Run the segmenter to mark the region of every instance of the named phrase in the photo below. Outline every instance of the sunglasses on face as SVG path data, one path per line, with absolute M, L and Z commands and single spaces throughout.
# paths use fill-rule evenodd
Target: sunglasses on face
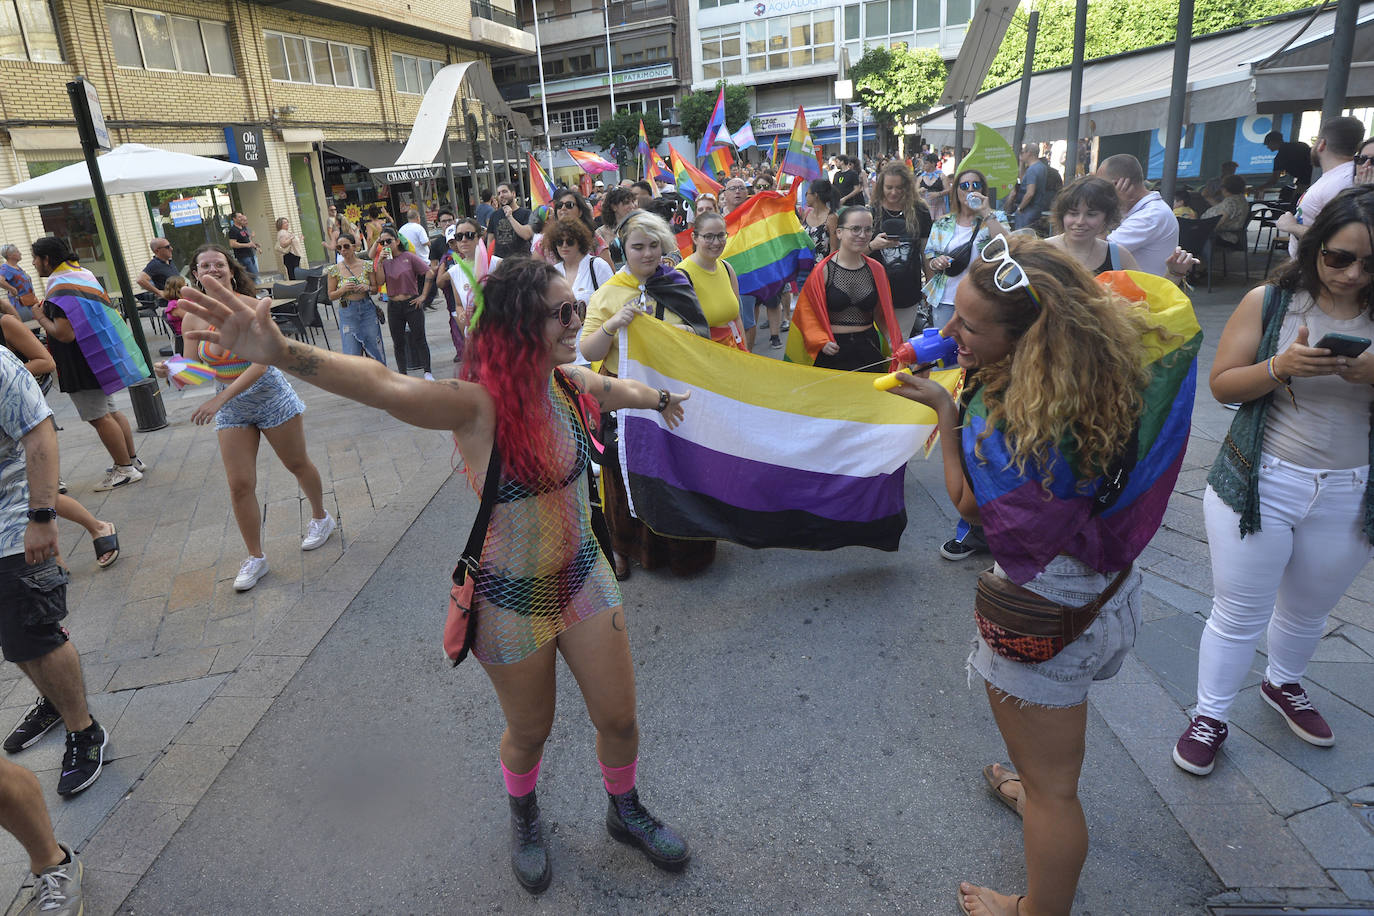
M 983 187 L 983 183 L 978 181 L 963 181 L 958 184 L 959 190 L 981 190 Z
M 384 246 L 388 246 L 395 243 L 395 239 L 383 238 L 378 240 L 379 244 Z
M 557 319 L 563 327 L 571 327 L 572 317 L 575 312 L 579 319 L 585 318 L 587 303 L 581 300 L 576 301 L 565 301 L 555 308 L 549 311 L 548 315 L 549 319 Z
M 754 186 L 755 190 L 763 191 L 764 190 L 768 190 L 769 186 L 765 183 L 759 183 Z
M 354 245 L 350 243 L 338 243 L 336 247 L 340 250 L 352 250 L 354 247 Z
M 1006 237 L 999 235 L 989 241 L 982 251 L 980 256 L 983 261 L 997 265 L 994 271 L 994 282 L 998 290 L 1005 293 L 1010 293 L 1018 289 L 1024 289 L 1028 297 L 1038 312 L 1042 308 L 1039 298 L 1031 285 L 1025 270 L 1011 255 Z
M 1350 252 L 1334 249 L 1328 249 L 1324 247 L 1321 250 L 1321 258 L 1326 267 L 1336 270 L 1344 270 L 1359 261 L 1365 274 L 1374 276 L 1374 256 L 1361 258 Z
M 559 210 L 568 209 L 576 209 L 577 207 L 576 201 L 572 200 L 567 200 L 556 203 L 555 208 Z
M 459 231 L 454 233 L 453 240 L 473 240 L 477 238 L 477 233 L 474 231 Z
M 1358 155 L 1358 154 L 1353 157 L 1353 161 L 1356 167 L 1362 166 L 1374 160 L 1374 155 Z

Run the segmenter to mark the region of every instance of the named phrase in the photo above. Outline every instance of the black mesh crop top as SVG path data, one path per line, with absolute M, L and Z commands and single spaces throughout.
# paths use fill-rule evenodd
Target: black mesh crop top
M 872 273 L 867 263 L 853 270 L 843 267 L 832 259 L 827 265 L 829 269 L 825 289 L 827 311 L 831 325 L 863 326 L 872 325 L 878 304 L 878 297 Z

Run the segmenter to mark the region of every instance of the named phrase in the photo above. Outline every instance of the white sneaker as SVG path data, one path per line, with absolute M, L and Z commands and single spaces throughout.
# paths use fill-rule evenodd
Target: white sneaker
M 433 374 L 429 372 L 425 372 L 423 376 L 424 380 L 429 381 L 435 381 Z
M 328 512 L 323 519 L 311 519 L 308 525 L 307 535 L 301 545 L 301 550 L 313 550 L 323 545 L 329 538 L 336 528 L 336 522 Z
M 142 479 L 143 474 L 132 466 L 116 467 L 108 469 L 104 478 L 94 489 L 97 492 L 109 491 L 138 481 Z
M 234 583 L 235 590 L 240 592 L 252 589 L 256 584 L 269 570 L 269 565 L 265 557 L 258 557 L 250 556 L 243 563 Z
M 141 474 L 147 471 L 149 469 L 144 462 L 136 456 L 131 459 L 131 466 Z

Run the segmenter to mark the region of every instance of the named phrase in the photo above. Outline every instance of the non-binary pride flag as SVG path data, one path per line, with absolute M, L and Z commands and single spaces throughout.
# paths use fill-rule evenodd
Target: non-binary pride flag
M 820 165 L 816 157 L 803 107 L 799 107 L 793 130 L 779 171 L 794 175 L 805 180 L 814 180 L 821 177 Z
M 671 391 L 692 391 L 683 422 L 671 431 L 657 410 L 619 410 L 619 455 L 632 513 L 660 535 L 728 540 L 755 548 L 781 547 L 828 550 L 852 545 L 895 551 L 907 521 L 903 493 L 905 466 L 934 427 L 934 412 L 907 399 L 873 390 L 873 374 L 838 372 L 759 358 L 655 321 L 635 321 L 621 331 L 619 376 Z

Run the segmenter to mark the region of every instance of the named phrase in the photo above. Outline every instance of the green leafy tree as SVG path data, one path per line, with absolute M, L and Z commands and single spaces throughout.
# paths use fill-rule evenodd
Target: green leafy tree
M 657 115 L 638 111 L 621 111 L 608 120 L 602 122 L 592 139 L 604 150 L 614 148 L 616 160 L 622 170 L 636 158 L 639 139 L 639 124 L 642 117 L 648 142 L 655 147 L 661 142 L 664 134 L 663 127 Z
M 1174 42 L 1178 19 L 1178 6 L 1174 0 L 1092 0 L 1087 9 L 1085 60 Z M 1036 72 L 1072 64 L 1075 0 L 1038 0 L 1040 14 L 1033 67 Z M 1252 20 L 1312 6 L 1311 0 L 1196 0 L 1194 11 L 1193 35 L 1197 36 L 1235 27 Z M 1022 75 L 1026 43 L 1028 14 L 1025 6 L 1019 5 L 983 85 L 985 90 L 1016 80 Z
M 685 94 L 678 106 L 683 133 L 694 142 L 700 142 L 715 105 L 721 86 L 725 88 L 725 108 L 727 128 L 733 132 L 751 121 L 749 90 L 744 86 L 727 84 L 723 79 L 713 88 Z
M 901 129 L 907 120 L 925 113 L 940 96 L 947 76 L 947 69 L 938 51 L 931 48 L 911 49 L 901 45 L 896 47 L 880 46 L 867 48 L 861 58 L 851 66 L 849 72 L 858 102 L 874 114 L 884 128 L 904 134 Z

